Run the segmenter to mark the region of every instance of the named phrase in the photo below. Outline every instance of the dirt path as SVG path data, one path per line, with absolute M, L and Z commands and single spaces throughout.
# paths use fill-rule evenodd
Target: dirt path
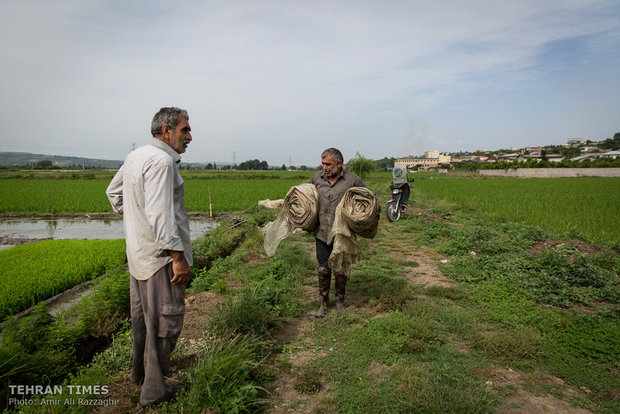
M 301 317 L 288 321 L 272 334 L 281 345 L 281 351 L 270 358 L 274 367 L 274 379 L 268 386 L 271 403 L 265 406 L 265 411 L 272 414 L 297 413 L 334 412 L 334 408 L 331 402 L 332 392 L 329 383 L 319 378 L 316 392 L 308 394 L 299 390 L 300 377 L 304 367 L 312 360 L 326 356 L 328 352 L 315 345 L 313 333 L 315 305 L 319 304 L 317 298 L 316 275 L 307 278 L 301 300 L 311 306 Z M 498 408 L 497 412 L 515 414 L 519 413 L 536 414 L 550 413 L 579 414 L 591 413 L 584 409 L 571 407 L 567 400 L 584 395 L 588 391 L 569 386 L 560 379 L 543 373 L 530 374 L 499 366 L 491 366 L 476 373 L 489 386 L 515 390 Z M 221 298 L 213 292 L 188 293 L 186 297 L 187 314 L 178 347 L 173 356 L 173 367 L 175 371 L 169 381 L 173 383 L 183 383 L 194 360 L 196 351 L 200 349 L 203 341 L 210 340 L 205 335 L 208 313 L 216 308 Z M 398 261 L 410 263 L 401 277 L 414 285 L 429 287 L 433 286 L 452 287 L 458 284 L 444 276 L 439 269 L 440 261 L 449 259 L 428 248 L 414 246 L 403 250 L 390 252 L 389 255 Z M 116 379 L 110 388 L 110 398 L 118 399 L 118 405 L 95 411 L 102 413 L 119 413 L 152 412 L 138 409 L 139 387 L 129 383 L 128 374 Z M 372 314 L 376 317 L 386 317 L 389 313 L 379 312 L 368 304 L 365 298 L 350 292 L 346 298 L 347 311 L 363 314 Z M 367 371 L 375 377 L 389 377 L 391 367 L 373 362 Z M 309 256 L 314 258 L 314 243 L 299 241 Z
M 314 346 L 312 331 L 314 308 L 300 318 L 289 322 L 282 330 L 277 338 L 285 344 L 283 354 L 276 356 L 283 359 L 291 366 L 287 369 L 279 369 L 269 391 L 276 402 L 265 411 L 272 414 L 330 412 L 334 410 L 330 403 L 330 383 L 321 382 L 318 392 L 309 395 L 298 390 L 295 386 L 302 368 L 311 360 L 325 356 L 326 352 Z M 476 373 L 491 387 L 495 385 L 516 390 L 513 395 L 506 399 L 497 409 L 498 413 L 545 414 L 549 413 L 572 414 L 586 414 L 591 412 L 585 409 L 572 407 L 567 401 L 575 397 L 582 396 L 589 391 L 567 385 L 559 378 L 544 373 L 535 378 L 537 384 L 543 384 L 545 389 L 535 389 L 531 392 L 526 390 L 532 382 L 532 375 L 499 366 L 493 366 L 487 370 Z M 427 287 L 433 286 L 448 287 L 458 286 L 457 282 L 447 278 L 439 269 L 439 263 L 448 259 L 430 248 L 422 247 L 413 247 L 405 252 L 393 251 L 388 254 L 399 261 L 415 263 L 402 277 L 412 284 Z M 367 304 L 364 298 L 358 297 L 349 293 L 346 302 L 348 312 L 376 313 L 375 317 L 384 317 L 390 313 L 378 313 Z M 375 376 L 385 377 L 390 375 L 390 367 L 374 362 L 369 368 L 369 373 Z M 317 303 L 317 287 L 308 285 L 304 291 L 304 301 Z M 314 258 L 314 245 L 309 243 L 305 246 L 309 255 Z M 393 226 L 390 222 L 385 226 Z

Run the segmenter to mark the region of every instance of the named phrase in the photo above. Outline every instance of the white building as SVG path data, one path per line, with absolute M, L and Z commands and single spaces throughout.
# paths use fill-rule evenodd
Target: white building
M 408 169 L 412 169 L 417 167 L 419 169 L 426 169 L 433 168 L 437 167 L 442 164 L 451 164 L 451 156 L 449 155 L 443 154 L 437 151 L 426 151 L 424 157 L 417 157 L 409 156 L 395 159 L 395 165 L 401 165 L 407 167 Z

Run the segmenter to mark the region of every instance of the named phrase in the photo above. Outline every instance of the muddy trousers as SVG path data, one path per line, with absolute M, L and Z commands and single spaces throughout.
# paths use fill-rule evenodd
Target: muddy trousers
M 133 357 L 130 381 L 136 384 L 142 383 L 140 403 L 146 405 L 168 400 L 173 396 L 174 388 L 165 382 L 164 377 L 170 374 L 170 356 L 177 342 L 182 328 L 185 310 L 184 300 L 185 286 L 174 285 L 170 283 L 173 275 L 172 268 L 172 262 L 163 267 L 147 280 L 138 280 L 133 277 L 130 278 L 130 299 L 133 346 Z

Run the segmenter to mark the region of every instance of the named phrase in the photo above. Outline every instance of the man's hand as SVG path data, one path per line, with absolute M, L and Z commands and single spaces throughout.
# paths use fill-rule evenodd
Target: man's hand
M 175 285 L 185 285 L 189 282 L 190 278 L 190 267 L 183 253 L 179 251 L 167 251 L 173 259 L 172 266 L 173 273 L 173 277 L 170 282 Z

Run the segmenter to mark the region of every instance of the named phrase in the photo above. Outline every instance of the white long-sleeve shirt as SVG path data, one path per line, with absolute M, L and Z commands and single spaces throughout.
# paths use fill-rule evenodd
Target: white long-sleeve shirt
M 130 273 L 137 280 L 146 280 L 162 267 L 173 260 L 166 250 L 182 251 L 190 267 L 193 262 L 190 237 L 189 224 L 184 204 L 184 182 L 178 171 L 176 164 L 180 161 L 180 156 L 176 151 L 159 139 L 153 138 L 150 144 L 139 148 L 129 154 L 107 188 L 106 193 L 114 211 L 122 213 L 126 238 L 126 249 Z

